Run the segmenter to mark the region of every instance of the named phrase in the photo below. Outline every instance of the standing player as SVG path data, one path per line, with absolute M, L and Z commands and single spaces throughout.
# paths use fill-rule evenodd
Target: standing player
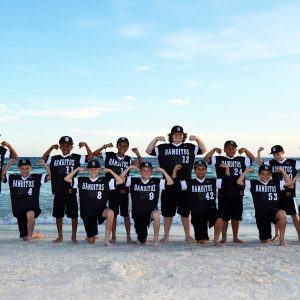
M 246 174 L 255 170 L 253 169 L 246 169 L 238 179 L 236 183 L 251 191 L 254 203 L 256 223 L 259 233 L 259 238 L 262 243 L 267 243 L 272 236 L 271 233 L 271 223 L 278 224 L 279 232 L 279 245 L 286 246 L 286 242 L 284 241 L 286 225 L 286 214 L 284 210 L 279 209 L 280 190 L 284 190 L 284 186 L 292 184 L 291 180 L 287 174 L 282 168 L 278 168 L 277 172 L 281 173 L 284 179 L 277 184 L 274 180 L 271 180 L 271 166 L 261 165 L 259 169 L 259 175 L 260 179 L 245 180 Z
M 7 158 L 17 159 L 18 157 L 17 153 L 15 151 L 9 143 L 5 141 L 2 141 L 0 147 L 0 174 L 2 173 L 3 163 L 4 163 L 4 159 Z M 0 182 L 0 194 L 1 192 L 1 180 Z
M 44 153 L 43 158 L 50 166 L 52 181 L 51 179 L 52 187 L 52 193 L 54 196 L 54 203 L 52 216 L 56 218 L 56 222 L 58 234 L 58 238 L 52 242 L 58 243 L 63 241 L 63 218 L 66 212 L 67 217 L 72 219 L 72 236 L 71 238 L 74 243 L 77 243 L 76 237 L 78 221 L 78 206 L 76 193 L 76 189 L 72 188 L 71 184 L 64 181 L 65 176 L 84 163 L 85 163 L 92 158 L 92 152 L 86 143 L 84 142 L 79 143 L 79 148 L 85 147 L 87 151 L 87 156 L 71 153 L 72 148 L 73 150 L 73 141 L 71 137 L 67 136 L 62 136 L 59 141 L 59 145 L 53 145 Z M 63 154 L 59 155 L 50 156 L 51 151 L 59 148 Z
M 157 171 L 162 173 L 165 179 L 152 178 L 153 170 L 151 162 L 143 162 L 140 166 L 140 171 L 141 177 L 126 177 L 126 187 L 130 187 L 130 191 L 132 202 L 132 218 L 133 218 L 137 236 L 137 243 L 142 245 L 146 243 L 148 234 L 147 228 L 149 227 L 151 220 L 153 220 L 154 236 L 153 241 L 155 246 L 159 246 L 159 240 L 158 240 L 160 224 L 160 217 L 157 208 L 158 200 L 160 191 L 165 189 L 165 185 L 172 185 L 173 181 L 163 168 L 158 168 Z M 121 178 L 124 179 L 131 169 L 137 169 L 136 165 L 131 165 L 121 174 Z
M 129 148 L 129 140 L 125 137 L 120 137 L 117 141 L 117 152 L 110 152 L 102 151 L 109 147 L 113 147 L 113 143 L 105 144 L 101 147 L 92 153 L 95 156 L 103 158 L 105 168 L 112 169 L 118 176 L 133 163 L 132 158 L 126 154 Z M 114 212 L 114 219 L 112 233 L 112 237 L 111 242 L 116 242 L 116 236 L 117 216 L 120 214 L 124 219 L 124 223 L 126 231 L 128 243 L 132 242 L 130 231 L 130 222 L 128 202 L 128 188 L 123 184 L 116 186 L 116 189 L 109 191 L 109 206 Z M 142 163 L 143 161 L 139 152 L 137 148 L 133 148 L 132 150 L 137 156 L 139 163 Z M 108 172 L 106 175 L 107 179 L 111 179 L 112 175 Z
M 280 145 L 276 145 L 271 148 L 271 153 L 274 157 L 269 161 L 262 161 L 261 152 L 265 149 L 261 146 L 258 150 L 257 163 L 262 166 L 262 163 L 271 167 L 272 175 L 273 180 L 278 184 L 282 178 L 282 174 L 276 171 L 278 168 L 282 168 L 288 175 L 290 179 L 294 179 L 297 174 L 297 169 L 300 169 L 300 162 L 293 159 L 289 159 L 285 158 L 284 153 L 284 148 Z M 285 211 L 286 215 L 290 215 L 293 221 L 298 237 L 299 242 L 300 240 L 300 224 L 299 219 L 295 197 L 296 197 L 296 191 L 294 187 L 286 187 L 284 191 L 281 191 L 281 194 L 279 204 L 279 208 Z M 275 225 L 275 235 L 273 240 L 278 240 L 278 227 L 279 226 Z
M 65 177 L 65 181 L 72 184 L 73 188 L 78 188 L 79 192 L 80 206 L 80 214 L 84 224 L 87 235 L 87 242 L 94 245 L 96 237 L 98 233 L 98 223 L 101 224 L 106 220 L 105 233 L 105 238 L 104 242 L 106 247 L 111 247 L 112 245 L 109 240 L 112 229 L 114 215 L 112 210 L 106 207 L 108 199 L 108 194 L 109 190 L 114 189 L 115 185 L 119 185 L 123 183 L 122 179 L 110 169 L 104 169 L 104 172 L 110 173 L 113 178 L 109 181 L 104 177 L 100 177 L 100 163 L 96 160 L 90 160 L 87 165 L 87 169 L 89 173 L 89 177 L 86 176 L 75 178 L 74 177 L 78 171 L 84 172 L 85 170 L 79 167 L 74 170 Z
M 183 166 L 178 172 L 177 176 L 178 180 L 187 180 L 191 178 L 191 174 L 193 167 L 195 156 L 206 152 L 206 147 L 200 138 L 190 134 L 189 141 L 196 141 L 197 145 L 190 143 L 185 143 L 187 135 L 181 126 L 174 126 L 169 135 L 169 142 L 156 146 L 157 142 L 165 141 L 164 136 L 158 136 L 151 141 L 146 150 L 147 154 L 158 157 L 158 161 L 161 168 L 165 170 L 169 176 L 171 176 L 175 165 L 179 163 Z M 185 233 L 185 241 L 191 241 L 190 230 L 190 219 L 189 221 L 190 210 L 188 201 L 186 191 L 182 191 L 175 186 L 167 186 L 165 190 L 162 192 L 161 199 L 161 209 L 164 220 L 164 236 L 161 242 L 169 242 L 169 234 L 173 218 L 177 211 L 180 216 L 181 214 L 181 219 Z
M 225 155 L 213 156 L 216 151 L 219 155 L 223 151 L 219 148 L 213 148 L 210 152 L 209 151 L 203 159 L 210 164 L 215 166 L 217 177 L 223 179 L 223 184 L 221 189 L 219 189 L 218 196 L 218 208 L 221 214 L 223 221 L 222 238 L 221 242 L 224 243 L 227 241 L 227 235 L 228 221 L 231 220 L 233 235 L 233 242 L 238 243 L 243 243 L 238 237 L 239 223 L 242 219 L 243 207 L 243 197 L 244 193 L 243 188 L 236 183 L 239 176 L 244 172 L 246 168 L 250 166 L 255 159 L 252 153 L 245 148 L 240 148 L 238 151 L 239 154 L 245 153 L 247 157 L 241 156 L 235 156 L 238 147 L 235 141 L 229 140 L 224 143 L 224 149 Z M 225 176 L 224 168 L 221 167 L 221 164 L 225 164 L 229 166 L 230 172 L 230 176 Z
M 13 214 L 17 219 L 19 228 L 20 236 L 24 241 L 30 241 L 32 238 L 35 224 L 35 220 L 39 215 L 41 211 L 39 205 L 39 194 L 41 185 L 51 179 L 50 170 L 42 159 L 39 164 L 43 165 L 47 172 L 43 174 L 31 174 L 32 169 L 30 159 L 21 159 L 18 164 L 18 168 L 21 174 L 6 174 L 11 165 L 15 163 L 15 159 L 10 159 L 2 172 L 2 180 L 8 183 L 10 188 L 11 200 Z

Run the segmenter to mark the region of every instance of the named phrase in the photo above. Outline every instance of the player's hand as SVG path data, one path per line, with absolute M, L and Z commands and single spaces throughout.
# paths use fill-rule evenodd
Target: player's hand
M 156 138 L 157 141 L 165 142 L 166 140 L 164 136 L 159 136 L 157 137 Z
M 238 151 L 238 152 L 240 155 L 244 153 L 246 149 L 247 148 L 242 147 L 244 148 L 240 148 Z
M 105 144 L 105 148 L 109 148 L 113 147 L 113 143 L 107 143 L 109 144 Z
M 134 154 L 138 155 L 139 153 L 139 151 L 137 147 L 131 149 Z
M 42 159 L 40 160 L 39 160 L 38 164 L 39 162 L 39 165 L 45 166 L 46 164 L 46 162 Z
M 104 168 L 103 171 L 105 173 L 110 173 L 112 170 L 108 168 Z
M 258 152 L 260 152 L 264 150 L 264 148 L 263 147 L 259 147 Z
M 247 173 L 249 173 L 254 172 L 254 168 L 248 168 L 244 171 Z
M 158 167 L 152 171 L 157 172 L 162 172 L 164 170 L 162 168 Z
M 9 165 L 15 164 L 16 163 L 16 159 L 9 159 L 8 162 Z
M 226 169 L 224 168 L 229 168 L 229 166 L 227 164 L 223 163 L 222 164 L 221 162 L 220 167 Z
M 50 147 L 53 149 L 59 150 L 57 149 L 59 149 L 59 145 L 57 144 L 55 144 Z
M 190 141 L 196 141 L 198 139 L 197 136 L 194 135 L 190 135 L 189 138 Z
M 219 148 L 214 148 L 214 151 L 218 153 L 219 154 L 223 153 L 221 152 L 223 151 Z
M 182 167 L 182 165 L 180 164 L 176 164 L 173 170 L 176 171 L 180 170 Z
M 83 173 L 87 172 L 87 169 L 83 167 L 79 167 L 78 170 L 79 173 Z
M 4 147 L 7 147 L 11 145 L 6 141 L 4 141 L 0 144 Z
M 130 169 L 137 170 L 139 167 L 139 163 L 137 162 L 133 162 L 133 164 L 129 166 Z
M 284 173 L 285 172 L 283 168 L 282 167 L 278 167 L 276 170 L 276 172 L 280 173 Z
M 86 147 L 87 143 L 85 142 L 81 142 L 78 144 L 79 148 Z

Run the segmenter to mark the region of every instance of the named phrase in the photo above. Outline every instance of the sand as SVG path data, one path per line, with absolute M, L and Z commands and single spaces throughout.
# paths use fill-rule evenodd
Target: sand
M 24 242 L 18 239 L 17 225 L 0 225 L 0 299 L 164 299 L 284 299 L 299 299 L 300 291 L 300 243 L 296 240 L 294 228 L 289 224 L 287 231 L 288 247 L 280 247 L 275 244 L 261 245 L 257 238 L 257 231 L 255 225 L 241 225 L 240 237 L 246 241 L 243 245 L 228 243 L 222 248 L 214 248 L 211 243 L 201 246 L 184 242 L 182 226 L 178 225 L 171 226 L 172 242 L 157 249 L 151 245 L 139 246 L 134 244 L 128 245 L 125 241 L 123 225 L 118 226 L 119 240 L 111 250 L 103 246 L 103 224 L 100 228 L 100 238 L 95 245 L 88 245 L 84 240 L 85 234 L 81 224 L 78 233 L 79 244 L 75 245 L 70 242 L 70 225 L 64 225 L 65 242 L 61 244 L 54 244 L 50 241 L 56 237 L 55 225 L 37 225 L 37 229 L 41 230 L 45 235 L 44 240 L 36 240 L 32 243 Z

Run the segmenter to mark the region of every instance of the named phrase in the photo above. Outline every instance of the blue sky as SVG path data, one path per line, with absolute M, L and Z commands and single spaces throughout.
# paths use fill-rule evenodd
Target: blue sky
M 254 152 L 261 145 L 266 148 L 265 154 L 269 154 L 270 146 L 282 143 L 288 156 L 299 156 L 300 149 L 298 117 L 300 109 L 300 5 L 299 1 L 229 1 L 224 0 L 190 1 L 129 1 L 122 0 L 100 1 L 61 1 L 19 0 L 0 3 L 0 128 L 2 139 L 11 142 L 21 156 L 41 155 L 50 145 L 55 144 L 62 135 L 71 135 L 75 142 L 85 141 L 94 149 L 108 142 L 114 142 L 121 136 L 128 136 L 132 146 L 139 147 L 143 155 L 147 144 L 157 135 L 167 135 L 173 125 L 181 125 L 190 134 L 195 134 L 202 138 L 209 148 L 222 146 L 225 140 L 234 139 L 238 144 Z

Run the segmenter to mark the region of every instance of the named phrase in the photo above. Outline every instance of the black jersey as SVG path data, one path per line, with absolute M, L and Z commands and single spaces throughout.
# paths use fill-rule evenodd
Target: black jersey
M 216 208 L 216 203 L 217 189 L 221 188 L 222 179 L 209 178 L 204 178 L 202 181 L 197 178 L 185 181 L 181 181 L 181 190 L 187 190 L 189 202 L 192 216 L 207 211 L 212 208 Z
M 2 174 L 2 170 L 4 161 L 4 158 L 8 157 L 7 156 L 7 149 L 5 147 L 1 146 L 0 147 L 0 175 Z M 0 181 L 0 194 L 1 192 L 1 179 Z
M 71 154 L 66 156 L 61 155 L 49 156 L 47 163 L 50 165 L 51 175 L 52 194 L 57 195 L 65 195 L 70 193 L 70 190 L 72 193 L 72 187 L 70 183 L 66 182 L 64 179 L 67 175 L 82 164 L 87 162 L 87 155 Z M 74 189 L 73 192 L 76 192 L 76 189 Z
M 24 178 L 20 175 L 14 174 L 7 174 L 5 181 L 9 184 L 10 190 L 12 207 L 13 215 L 17 217 L 21 216 L 29 210 L 34 210 L 39 209 L 39 194 L 41 185 L 44 184 L 47 176 L 47 174 L 33 174 L 26 178 Z
M 283 180 L 283 175 L 279 172 L 277 172 L 278 168 L 281 168 L 288 174 L 289 178 L 293 179 L 297 174 L 297 169 L 299 169 L 300 167 L 300 163 L 297 161 L 293 159 L 285 159 L 281 162 L 276 161 L 275 159 L 272 159 L 269 161 L 264 162 L 264 164 L 271 166 L 272 172 L 272 178 L 278 185 L 281 180 Z M 288 189 L 292 196 L 295 196 L 295 188 L 291 188 L 293 189 Z M 284 196 L 284 193 L 282 193 L 282 196 Z
M 248 190 L 249 188 L 252 195 L 255 211 L 255 215 L 258 217 L 262 216 L 269 212 L 278 208 L 280 194 L 280 190 L 283 189 L 284 182 L 281 182 L 281 186 L 276 184 L 274 180 L 270 180 L 268 183 L 264 183 L 256 179 L 248 181 L 248 180 L 245 181 L 245 185 Z
M 142 216 L 151 213 L 155 209 L 157 209 L 158 200 L 159 198 L 160 190 L 164 189 L 165 185 L 165 180 L 157 178 L 150 178 L 147 182 L 143 182 L 141 178 L 127 177 L 126 183 L 126 187 L 130 187 L 130 191 L 132 202 L 132 217 L 134 218 L 138 216 Z
M 90 177 L 79 177 L 73 179 L 73 188 L 78 188 L 79 193 L 80 209 L 80 214 L 81 218 L 85 218 L 92 217 L 96 216 L 99 211 L 105 209 L 108 199 L 108 193 L 109 189 L 114 189 L 114 182 L 112 179 L 112 183 L 109 184 L 108 180 L 104 177 L 99 177 L 93 181 Z
M 174 168 L 176 164 L 181 164 L 182 168 L 177 172 L 177 180 L 186 180 L 191 178 L 191 175 L 196 154 L 197 155 L 202 154 L 202 150 L 197 146 L 191 143 L 182 143 L 178 145 L 171 143 L 164 143 L 166 144 L 161 144 L 155 147 L 150 155 L 158 157 L 158 161 L 161 168 L 162 168 L 171 176 Z
M 211 160 L 211 164 L 215 166 L 217 178 L 223 179 L 222 187 L 219 191 L 219 195 L 224 196 L 236 196 L 243 195 L 243 188 L 236 183 L 239 176 L 244 172 L 246 168 L 250 166 L 252 162 L 248 157 L 238 156 L 230 158 L 230 157 L 219 155 L 221 156 L 213 156 Z M 230 176 L 225 175 L 225 169 L 219 166 L 223 163 L 229 166 Z

